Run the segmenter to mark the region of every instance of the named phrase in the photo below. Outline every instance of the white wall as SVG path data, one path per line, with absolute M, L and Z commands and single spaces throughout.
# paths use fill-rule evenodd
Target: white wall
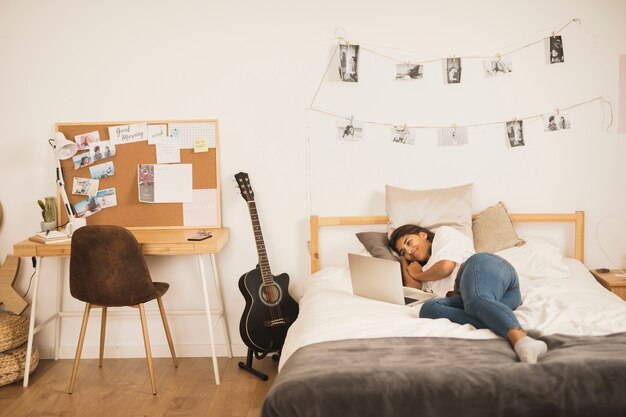
M 437 148 L 435 130 L 419 130 L 414 148 L 389 144 L 386 127 L 368 126 L 366 143 L 355 144 L 334 141 L 334 118 L 306 111 L 336 43 L 335 28 L 344 27 L 347 39 L 391 55 L 415 61 L 426 56 L 493 54 L 538 40 L 577 16 L 583 25 L 572 24 L 563 32 L 566 64 L 545 65 L 543 44 L 530 47 L 513 56 L 515 70 L 508 78 L 484 79 L 478 61 L 465 61 L 461 85 L 443 85 L 439 64 L 427 66 L 425 79 L 402 88 L 389 79 L 395 63 L 362 50 L 360 83 L 338 83 L 334 65 L 317 98 L 318 107 L 368 120 L 427 125 L 476 123 L 539 114 L 601 96 L 610 97 L 617 114 L 617 56 L 626 52 L 626 4 L 622 1 L 437 1 L 344 2 L 242 1 L 32 1 L 1 0 L 0 5 L 0 199 L 6 215 L 0 233 L 0 257 L 12 252 L 12 245 L 37 230 L 40 218 L 35 200 L 54 193 L 53 162 L 47 143 L 56 122 L 206 118 L 219 118 L 223 224 L 231 229 L 231 241 L 218 257 L 230 329 L 238 355 L 244 352 L 237 327 L 244 303 L 237 287 L 238 278 L 257 263 L 247 206 L 235 192 L 231 179 L 237 171 L 247 171 L 252 179 L 273 273 L 287 272 L 295 284 L 306 277 L 308 269 L 308 214 L 384 214 L 384 183 L 411 188 L 434 188 L 473 182 L 476 212 L 502 199 L 512 212 L 587 212 L 586 259 L 590 268 L 609 265 L 595 238 L 598 223 L 603 248 L 616 263 L 626 264 L 624 177 L 625 136 L 615 134 L 615 121 L 608 131 L 609 109 L 597 102 L 571 110 L 573 129 L 548 136 L 537 119 L 526 124 L 526 148 L 506 148 L 502 126 L 470 129 L 470 145 L 458 148 Z M 164 301 L 169 308 L 202 308 L 196 265 L 192 258 L 149 258 L 153 278 L 173 284 Z M 200 317 L 171 317 L 172 331 L 181 356 L 208 354 L 206 321 Z M 138 321 L 120 317 L 109 322 L 109 355 L 143 355 Z M 40 315 L 52 311 L 58 260 L 44 261 Z M 71 357 L 78 333 L 79 319 L 64 319 L 62 331 L 62 356 Z M 156 355 L 168 355 L 157 318 L 153 318 L 151 332 Z M 50 326 L 35 339 L 43 354 L 49 355 L 54 336 Z M 24 293 L 33 270 L 25 258 L 16 287 Z M 98 326 L 92 322 L 85 355 L 94 355 Z M 66 292 L 64 307 L 81 309 Z M 224 354 L 222 333 L 217 327 L 218 347 Z

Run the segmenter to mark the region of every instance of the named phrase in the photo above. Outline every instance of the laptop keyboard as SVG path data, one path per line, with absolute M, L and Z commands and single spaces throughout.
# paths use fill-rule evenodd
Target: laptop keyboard
M 404 299 L 405 305 L 418 301 L 419 301 L 419 300 L 407 297 L 404 297 Z

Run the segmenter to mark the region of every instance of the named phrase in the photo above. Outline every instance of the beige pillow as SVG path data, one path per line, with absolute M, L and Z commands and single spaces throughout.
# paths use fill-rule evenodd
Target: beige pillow
M 496 252 L 516 246 L 524 245 L 525 241 L 520 238 L 515 230 L 511 219 L 503 203 L 499 203 L 486 209 L 474 218 L 472 226 L 475 250 L 478 252 Z
M 473 183 L 460 186 L 450 188 L 427 190 L 410 190 L 386 185 L 386 211 L 389 219 L 387 229 L 388 233 L 405 224 L 414 224 L 432 230 L 442 226 L 450 226 L 460 231 L 472 239 L 472 191 Z

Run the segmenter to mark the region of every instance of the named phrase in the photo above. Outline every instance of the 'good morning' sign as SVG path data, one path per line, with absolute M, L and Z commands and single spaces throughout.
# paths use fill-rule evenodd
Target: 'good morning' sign
M 115 145 L 120 145 L 133 142 L 144 141 L 148 139 L 148 128 L 147 123 L 140 123 L 136 124 L 117 126 L 112 126 L 108 128 L 111 142 Z

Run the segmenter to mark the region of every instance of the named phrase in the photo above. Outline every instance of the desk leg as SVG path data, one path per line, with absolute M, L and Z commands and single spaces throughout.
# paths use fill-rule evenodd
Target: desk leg
M 29 325 L 28 337 L 25 364 L 23 383 L 23 387 L 28 387 L 29 376 L 31 364 L 31 358 L 33 346 L 34 331 L 36 318 L 36 313 L 39 281 L 42 261 L 42 257 L 36 257 L 35 273 L 32 284 L 33 288 L 31 307 Z
M 221 287 L 221 284 L 217 270 L 215 258 L 215 254 L 210 254 L 210 259 L 212 266 L 212 270 L 215 283 L 219 310 L 221 311 L 223 323 L 224 332 L 228 355 L 229 359 L 233 357 L 232 349 L 229 331 L 223 299 L 223 295 Z
M 60 313 L 62 305 L 63 282 L 64 278 L 65 266 L 66 266 L 65 257 L 59 257 L 59 264 L 57 276 L 57 290 L 56 307 L 55 330 L 54 361 L 58 360 L 59 358 L 60 333 L 61 321 Z
M 203 257 L 200 253 L 197 256 L 198 263 L 200 270 L 204 296 L 207 320 L 208 322 L 209 332 L 213 366 L 216 385 L 220 384 L 219 372 L 215 347 L 214 335 L 209 296 L 207 286 L 207 279 L 204 266 Z

